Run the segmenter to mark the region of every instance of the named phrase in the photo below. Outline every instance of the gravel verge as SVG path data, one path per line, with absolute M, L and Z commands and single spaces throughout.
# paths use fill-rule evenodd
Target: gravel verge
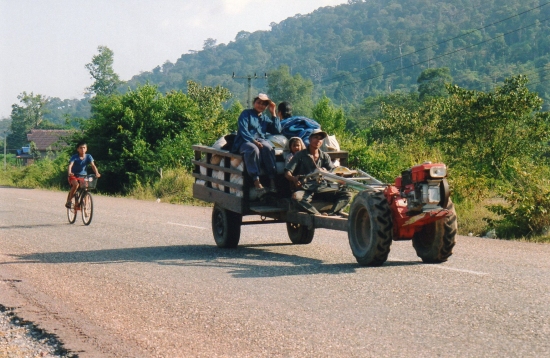
M 35 325 L 18 317 L 13 311 L 13 309 L 0 305 L 0 357 L 5 358 L 15 358 L 56 357 L 77 358 L 78 356 L 67 351 L 55 335 L 46 332 Z

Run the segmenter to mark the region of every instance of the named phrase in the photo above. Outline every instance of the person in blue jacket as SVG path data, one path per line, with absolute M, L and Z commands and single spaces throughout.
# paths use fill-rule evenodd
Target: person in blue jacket
M 70 209 L 71 205 L 71 200 L 79 186 L 79 180 L 76 178 L 81 178 L 87 176 L 87 167 L 89 164 L 92 168 L 97 178 L 101 176 L 94 162 L 93 158 L 90 154 L 86 154 L 87 150 L 87 144 L 84 142 L 79 142 L 76 146 L 77 154 L 72 155 L 69 161 L 68 172 L 68 181 L 71 187 L 65 206 Z
M 238 119 L 238 131 L 233 143 L 232 152 L 242 154 L 248 173 L 252 179 L 258 195 L 261 196 L 266 193 L 266 188 L 264 188 L 260 181 L 260 172 L 262 166 L 270 180 L 270 185 L 269 190 L 275 191 L 276 162 L 274 149 L 272 145 L 266 138 L 266 134 L 281 134 L 281 128 L 280 120 L 276 115 L 276 104 L 265 94 L 261 93 L 253 100 L 253 108 L 244 110 L 240 115 Z M 270 111 L 271 118 L 262 113 L 267 109 Z

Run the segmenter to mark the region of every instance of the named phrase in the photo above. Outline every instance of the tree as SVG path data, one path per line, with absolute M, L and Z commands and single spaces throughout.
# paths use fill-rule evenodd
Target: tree
M 207 38 L 209 39 L 204 40 L 203 46 L 203 50 L 210 49 L 214 48 L 216 46 L 217 42 L 217 40 L 212 38 Z
M 34 95 L 32 91 L 30 94 L 23 92 L 17 97 L 20 101 L 21 105 L 15 104 L 12 105 L 11 120 L 11 133 L 7 139 L 10 147 L 17 148 L 27 144 L 27 133 L 32 129 L 38 128 L 43 123 L 45 111 L 45 107 L 48 102 L 48 98 L 40 94 Z
M 236 41 L 245 39 L 249 37 L 250 36 L 250 32 L 245 31 L 241 31 L 239 32 L 238 32 L 235 38 Z
M 87 90 L 91 93 L 95 93 L 97 95 L 109 95 L 115 92 L 118 86 L 123 83 L 113 69 L 113 53 L 107 46 L 99 46 L 98 49 L 99 54 L 92 57 L 92 62 L 85 65 L 85 67 L 95 81 Z
M 392 93 L 368 97 L 363 101 L 354 117 L 354 123 L 359 128 L 365 129 L 368 128 L 374 128 L 374 134 L 376 135 L 376 128 L 383 128 L 385 131 L 388 127 L 374 125 L 379 121 L 383 121 L 385 117 L 383 110 L 389 106 L 395 108 L 403 108 L 405 112 L 409 112 L 410 113 L 418 111 L 420 104 L 417 93 L 413 92 L 409 93 L 396 92 Z M 382 139 L 382 137 L 379 138 L 375 136 L 375 139 Z
M 348 5 L 321 8 L 308 15 L 299 15 L 284 20 L 277 24 L 271 23 L 271 31 L 239 32 L 233 41 L 211 48 L 202 48 L 194 54 L 184 54 L 177 61 L 169 74 L 161 72 L 158 79 L 146 71 L 131 80 L 133 89 L 137 83 L 157 83 L 162 91 L 185 89 L 187 80 L 192 79 L 208 86 L 222 85 L 231 90 L 235 98 L 246 99 L 247 88 L 242 81 L 227 81 L 233 71 L 241 76 L 274 71 L 282 65 L 289 65 L 292 76 L 299 74 L 305 79 L 310 79 L 315 83 L 313 99 L 320 98 L 325 92 L 336 104 L 399 90 L 407 93 L 418 89 L 417 80 L 421 71 L 427 68 L 448 67 L 452 72 L 455 82 L 462 87 L 480 90 L 489 90 L 493 84 L 510 75 L 540 68 L 549 57 L 550 39 L 544 35 L 550 28 L 550 24 L 537 18 L 544 9 L 531 12 L 511 20 L 520 31 L 510 32 L 510 21 L 488 25 L 501 15 L 518 7 L 520 3 L 516 0 L 493 1 L 484 8 L 469 0 L 465 2 L 441 1 L 395 2 L 349 0 Z M 546 87 L 543 82 L 536 90 L 545 98 Z M 350 84 L 341 80 L 345 71 L 352 78 Z M 422 88 L 422 100 L 430 96 L 431 90 Z M 336 89 L 335 82 L 340 82 L 341 88 Z M 445 91 L 440 83 L 437 89 Z M 494 37 L 507 32 L 506 36 Z M 537 24 L 523 28 L 527 24 Z
M 299 74 L 291 76 L 289 66 L 282 66 L 277 70 L 271 72 L 268 77 L 268 93 L 271 99 L 276 102 L 287 101 L 291 103 L 296 114 L 304 115 L 306 116 L 310 114 L 313 104 L 312 100 L 313 84 L 310 79 L 305 79 Z
M 343 135 L 345 131 L 346 127 L 346 120 L 344 112 L 342 108 L 338 108 L 334 106 L 328 97 L 323 96 L 319 101 L 314 107 L 312 113 L 312 117 L 320 124 L 322 129 L 332 136 L 334 134 L 339 135 Z
M 424 100 L 435 97 L 443 97 L 447 95 L 447 91 L 445 85 L 452 82 L 452 77 L 449 68 L 443 67 L 445 68 L 429 68 L 423 71 L 420 75 L 417 80 L 418 85 L 418 91 L 420 95 L 420 100 Z
M 211 144 L 237 122 L 238 111 L 232 109 L 225 111 L 222 105 L 229 96 L 229 92 L 222 88 L 201 87 L 190 81 L 188 95 L 178 91 L 171 91 L 164 95 L 159 92 L 157 87 L 150 85 L 141 86 L 122 95 L 98 96 L 92 103 L 92 118 L 83 123 L 83 132 L 77 134 L 73 140 L 85 139 L 94 158 L 101 165 L 104 182 L 109 185 L 104 190 L 112 192 L 120 192 L 132 189 L 136 184 L 153 181 L 157 177 L 160 168 L 183 167 L 191 167 L 191 159 L 193 155 L 192 144 Z
M 530 158 L 535 161 L 539 160 L 550 137 L 550 112 L 540 112 L 542 100 L 537 94 L 528 90 L 526 77 L 521 75 L 504 80 L 504 85 L 496 88 L 493 92 L 488 93 L 463 89 L 457 86 L 447 86 L 450 96 L 445 100 L 431 106 L 433 110 L 440 113 L 441 118 L 436 124 L 439 130 L 441 141 L 452 158 L 456 159 L 457 163 L 474 168 L 479 172 L 494 177 L 502 175 L 503 168 L 508 161 L 513 158 Z

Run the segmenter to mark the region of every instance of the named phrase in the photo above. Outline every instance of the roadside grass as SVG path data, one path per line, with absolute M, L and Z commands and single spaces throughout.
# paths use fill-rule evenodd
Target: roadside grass
M 515 239 L 514 240 L 518 241 L 534 243 L 550 243 L 550 231 L 546 234 L 542 236 L 535 236 L 527 238 L 523 238 Z
M 489 229 L 485 218 L 496 219 L 499 217 L 487 209 L 487 205 L 495 204 L 497 203 L 505 205 L 504 201 L 500 199 L 487 199 L 480 202 L 475 202 L 467 200 L 455 204 L 458 220 L 458 234 L 466 236 L 473 236 L 482 237 L 487 236 Z
M 505 240 L 512 240 L 525 242 L 544 243 L 550 243 L 550 227 L 543 235 L 534 235 L 527 237 L 522 237 L 510 239 L 502 238 L 495 235 L 494 231 L 489 229 L 486 219 L 500 219 L 499 215 L 492 212 L 486 207 L 490 205 L 497 205 L 510 206 L 503 198 L 488 198 L 479 203 L 475 203 L 470 201 L 465 201 L 455 204 L 458 220 L 458 231 L 459 235 L 468 236 L 495 238 Z
M 175 204 L 181 204 L 199 206 L 211 206 L 210 204 L 193 198 L 192 188 L 194 181 L 194 177 L 183 168 L 166 170 L 161 178 L 154 182 L 142 183 L 137 183 L 127 196 L 141 200 L 153 200 Z
M 15 186 L 15 184 L 12 179 L 12 178 L 8 171 L 3 170 L 1 171 L 0 172 L 0 186 Z

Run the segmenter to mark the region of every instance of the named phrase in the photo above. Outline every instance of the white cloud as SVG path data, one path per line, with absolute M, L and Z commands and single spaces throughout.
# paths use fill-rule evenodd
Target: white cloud
M 253 7 L 256 11 L 260 12 L 262 8 L 262 4 L 264 4 L 267 2 L 261 2 L 250 0 L 222 0 L 224 7 L 226 15 L 236 15 L 241 14 L 248 10 L 248 6 Z

